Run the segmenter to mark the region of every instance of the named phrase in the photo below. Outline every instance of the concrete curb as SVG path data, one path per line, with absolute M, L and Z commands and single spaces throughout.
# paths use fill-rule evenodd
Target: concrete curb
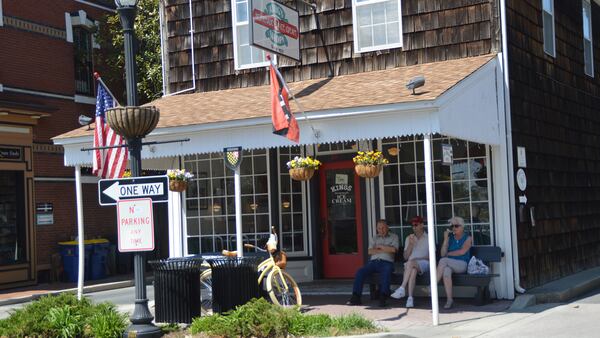
M 77 293 L 77 288 L 70 288 L 68 289 L 56 290 L 19 297 L 11 298 L 3 300 L 0 300 L 0 306 L 19 304 L 28 302 L 39 299 L 43 296 L 50 295 L 57 295 L 63 293 Z M 94 285 L 84 286 L 83 291 L 84 294 L 130 287 L 134 285 L 134 280 L 126 280 L 124 281 L 120 281 Z M 152 284 L 155 279 L 151 276 L 146 278 L 146 284 L 147 286 Z
M 509 311 L 518 311 L 537 304 L 552 303 L 559 303 L 566 302 L 570 300 L 600 287 L 600 266 L 580 272 L 549 283 L 539 287 L 530 290 L 525 294 L 517 296 Z

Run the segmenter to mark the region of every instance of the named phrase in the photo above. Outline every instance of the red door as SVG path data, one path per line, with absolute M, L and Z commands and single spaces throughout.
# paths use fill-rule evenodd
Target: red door
M 363 266 L 363 255 L 360 192 L 359 178 L 354 171 L 354 165 L 352 161 L 325 163 L 320 169 L 321 213 L 322 224 L 321 228 L 323 244 L 324 278 L 352 278 L 359 267 Z

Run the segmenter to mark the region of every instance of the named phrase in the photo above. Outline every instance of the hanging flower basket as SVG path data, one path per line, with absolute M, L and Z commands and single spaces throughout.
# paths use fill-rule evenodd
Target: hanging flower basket
M 378 176 L 384 164 L 390 163 L 389 161 L 383 157 L 383 155 L 380 151 L 375 150 L 366 152 L 359 151 L 353 159 L 354 164 L 355 162 L 355 171 L 360 177 L 367 178 L 373 178 Z
M 169 190 L 177 192 L 184 192 L 187 188 L 187 183 L 194 175 L 184 170 L 175 169 L 173 170 L 167 170 L 167 175 L 169 179 Z
M 317 160 L 310 157 L 299 157 L 297 156 L 286 164 L 288 168 L 291 178 L 298 181 L 304 181 L 308 180 L 313 177 L 315 170 L 317 170 L 321 164 L 321 162 Z
M 313 177 L 315 170 L 316 169 L 308 168 L 291 168 L 293 169 L 289 169 L 289 173 L 292 179 L 299 181 L 306 181 Z
M 170 180 L 169 183 L 169 190 L 177 192 L 182 192 L 186 190 L 187 188 L 187 183 L 186 181 L 174 180 Z
M 359 164 L 355 165 L 355 171 L 360 177 L 367 178 L 373 178 L 378 176 L 382 168 L 382 165 L 370 165 Z

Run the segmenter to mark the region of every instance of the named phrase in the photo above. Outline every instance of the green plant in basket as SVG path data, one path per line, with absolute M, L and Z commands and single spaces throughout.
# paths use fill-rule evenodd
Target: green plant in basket
M 295 158 L 288 162 L 287 161 L 287 165 L 288 169 L 292 169 L 303 168 L 313 169 L 317 170 L 321 164 L 322 163 L 318 160 L 314 159 L 309 156 L 307 157 L 300 157 L 296 156 Z
M 370 165 L 377 166 L 389 163 L 389 161 L 385 158 L 383 156 L 382 152 L 377 150 L 367 152 L 359 151 L 355 157 L 353 158 L 353 162 L 358 165 Z

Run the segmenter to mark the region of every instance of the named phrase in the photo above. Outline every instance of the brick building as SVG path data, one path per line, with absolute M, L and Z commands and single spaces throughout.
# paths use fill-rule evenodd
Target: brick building
M 71 240 L 77 235 L 74 175 L 73 169 L 63 165 L 63 148 L 52 144 L 51 138 L 79 126 L 77 117 L 82 114 L 93 118 L 95 103 L 95 91 L 92 73 L 94 69 L 94 51 L 98 46 L 94 43 L 93 34 L 97 20 L 113 11 L 113 1 L 82 1 L 72 0 L 38 1 L 29 0 L 17 1 L 0 1 L 0 111 L 0 241 L 0 288 L 35 283 L 38 279 L 47 280 L 53 257 L 59 250 L 58 242 Z M 114 210 L 99 209 L 97 202 L 97 189 L 95 184 L 84 184 L 84 197 L 86 238 L 105 237 L 110 239 L 114 238 Z M 95 178 L 84 177 L 85 183 L 96 183 Z

